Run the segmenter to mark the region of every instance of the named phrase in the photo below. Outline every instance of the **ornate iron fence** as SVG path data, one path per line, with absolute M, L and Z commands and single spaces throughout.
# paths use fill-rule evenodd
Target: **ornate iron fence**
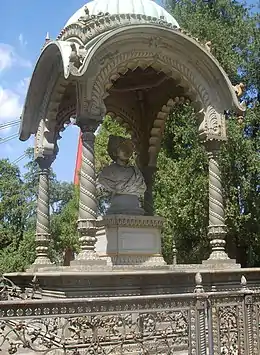
M 28 293 L 17 288 L 8 280 L 4 278 L 0 281 L 0 345 L 0 354 L 64 354 L 68 355 L 95 354 L 140 354 L 144 355 L 151 354 L 227 355 L 260 355 L 259 325 L 260 291 L 250 291 L 247 287 L 245 278 L 242 278 L 240 291 L 204 293 L 200 274 L 197 274 L 194 293 L 175 295 L 143 296 L 115 297 L 86 299 L 82 298 L 72 299 L 34 299 L 39 293 L 40 288 L 35 278 L 32 283 L 32 292 Z

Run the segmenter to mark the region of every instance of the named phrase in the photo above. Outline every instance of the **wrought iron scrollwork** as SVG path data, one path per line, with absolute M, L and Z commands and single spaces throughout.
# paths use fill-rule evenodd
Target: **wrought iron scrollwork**
M 19 299 L 34 299 L 37 294 L 37 298 L 41 297 L 41 293 L 42 291 L 40 287 L 40 286 L 39 282 L 35 274 L 32 280 L 29 284 L 29 288 L 27 289 L 17 286 L 13 281 L 6 277 L 2 275 L 0 275 L 0 301 L 5 301 Z
M 60 317 L 54 318 L 30 319 L 22 321 L 3 321 L 0 326 L 0 349 L 3 349 L 10 354 L 16 354 L 20 348 L 30 349 L 36 353 L 53 354 L 59 350 L 59 354 L 68 354 L 70 355 L 81 354 L 80 350 L 84 350 L 83 354 L 124 354 L 135 350 L 139 354 L 147 354 L 152 351 L 158 354 L 171 354 L 170 349 L 181 349 L 188 346 L 188 338 L 189 328 L 187 311 L 168 311 L 166 312 L 160 312 L 124 314 L 100 315 L 66 318 Z

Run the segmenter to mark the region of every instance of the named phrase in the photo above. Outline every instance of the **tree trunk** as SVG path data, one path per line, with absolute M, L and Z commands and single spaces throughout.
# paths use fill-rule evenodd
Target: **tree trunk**
M 74 260 L 74 252 L 71 248 L 67 248 L 65 251 L 63 266 L 70 266 L 71 261 Z

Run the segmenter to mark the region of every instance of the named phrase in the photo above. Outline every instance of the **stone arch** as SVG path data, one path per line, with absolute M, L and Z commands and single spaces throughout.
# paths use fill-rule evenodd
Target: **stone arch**
M 55 146 L 56 136 L 58 132 L 56 128 L 57 123 L 56 119 L 59 109 L 60 102 L 63 95 L 69 82 L 66 80 L 69 75 L 68 69 L 69 65 L 68 56 L 71 51 L 70 43 L 49 43 L 44 49 L 38 60 L 30 82 L 22 116 L 22 122 L 20 128 L 20 140 L 27 140 L 31 134 L 36 133 L 36 156 L 38 151 L 48 155 L 53 153 Z M 31 94 L 37 92 L 37 96 Z
M 159 40 L 153 37 L 154 25 L 141 26 L 145 33 L 139 41 L 134 37 L 135 49 L 131 49 L 131 39 L 138 30 L 130 25 L 128 28 L 118 29 L 106 35 L 93 46 L 88 56 L 76 75 L 81 76 L 94 72 L 94 66 L 99 68 L 87 83 L 87 99 L 91 106 L 90 110 L 96 114 L 100 114 L 100 108 L 105 99 L 109 95 L 109 91 L 116 81 L 129 70 L 134 70 L 139 67 L 144 69 L 150 67 L 154 68 L 158 72 L 163 72 L 168 76 L 178 81 L 185 90 L 184 95 L 191 100 L 199 116 L 200 123 L 199 132 L 202 138 L 209 137 L 221 140 L 226 138 L 224 111 L 232 106 L 241 112 L 241 109 L 232 86 L 224 72 L 210 53 L 200 45 L 184 34 L 169 29 L 156 27 L 157 35 L 159 28 L 163 37 Z M 188 51 L 192 52 L 194 56 L 193 62 L 189 62 L 189 57 L 187 50 L 182 49 L 188 44 Z M 175 44 L 177 47 L 176 51 L 182 51 L 181 55 L 176 55 L 172 49 Z M 210 91 L 213 86 L 217 87 L 215 91 Z M 116 50 L 116 46 L 120 47 L 120 52 Z M 181 57 L 188 60 L 180 60 Z M 124 43 L 121 42 L 124 37 Z
M 185 103 L 190 103 L 190 100 L 184 97 L 178 97 L 178 96 L 173 99 L 169 99 L 166 104 L 163 105 L 161 109 L 158 113 L 155 120 L 154 119 L 152 130 L 151 128 L 149 143 L 149 161 L 148 166 L 155 167 L 156 167 L 157 163 L 157 157 L 160 150 L 161 142 L 163 137 L 166 121 L 170 114 L 176 106 L 181 105 Z

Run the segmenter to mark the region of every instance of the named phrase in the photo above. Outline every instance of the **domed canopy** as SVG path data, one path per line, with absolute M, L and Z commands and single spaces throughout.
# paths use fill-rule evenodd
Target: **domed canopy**
M 85 8 L 87 8 L 90 16 L 95 16 L 101 13 L 109 13 L 110 15 L 123 14 L 127 14 L 144 15 L 163 20 L 179 28 L 177 21 L 163 8 L 157 4 L 152 0 L 95 0 L 88 3 L 78 10 L 68 21 L 65 26 L 66 27 L 72 24 L 78 22 L 79 18 L 85 15 Z

